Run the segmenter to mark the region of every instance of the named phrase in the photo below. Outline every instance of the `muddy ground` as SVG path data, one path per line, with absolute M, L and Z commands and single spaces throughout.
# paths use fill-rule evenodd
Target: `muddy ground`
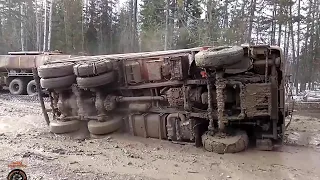
M 227 179 L 288 180 L 307 180 L 320 179 L 320 152 L 319 148 L 320 120 L 320 113 L 296 112 L 287 135 L 286 144 L 272 152 L 259 151 L 251 148 L 242 153 L 221 155 L 207 152 L 201 148 L 197 148 L 191 145 L 181 145 L 159 140 L 138 138 L 123 134 L 113 134 L 105 137 L 82 139 L 75 135 L 71 138 L 67 136 L 60 136 L 49 133 L 48 128 L 43 119 L 37 99 L 23 96 L 12 96 L 5 94 L 0 94 L 0 179 L 5 179 L 11 169 L 7 166 L 14 161 L 20 161 L 27 166 L 23 168 L 30 179 L 47 180 L 79 180 L 110 179 L 114 180 L 123 179 L 144 179 L 148 180 L 159 179 L 173 179 L 177 180 L 196 179 Z

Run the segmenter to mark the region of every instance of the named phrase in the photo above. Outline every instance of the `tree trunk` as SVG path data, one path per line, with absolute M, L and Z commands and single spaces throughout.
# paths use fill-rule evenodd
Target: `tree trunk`
M 287 40 L 287 25 L 285 25 L 284 34 L 284 47 L 283 45 L 284 49 L 283 47 L 284 51 L 284 56 L 287 57 L 287 53 L 286 55 L 287 49 L 287 45 L 288 47 Z
M 68 24 L 67 20 L 68 22 L 67 16 L 68 18 L 68 13 L 66 1 L 67 0 L 63 0 L 64 13 L 63 15 L 64 25 L 65 41 L 65 51 L 68 52 L 69 52 L 69 46 L 68 31 Z
M 276 29 L 276 19 L 277 5 L 278 4 L 274 3 L 273 13 L 271 31 L 271 45 L 274 45 L 275 43 L 275 37 L 276 31 L 275 33 Z
M 294 35 L 293 26 L 294 24 L 292 11 L 292 7 L 291 5 L 289 10 L 290 16 L 290 26 L 289 24 L 290 28 L 289 26 L 290 29 L 289 29 L 291 36 L 291 41 L 292 55 L 292 59 L 295 64 L 296 59 L 295 56 L 295 44 Z M 296 88 L 296 93 L 298 93 L 298 83 L 296 79 L 296 78 L 294 80 L 294 85 Z M 294 77 L 295 77 L 297 77 L 295 75 L 294 73 Z
M 20 6 L 20 11 L 21 17 L 20 22 L 21 20 L 20 25 L 20 29 L 21 45 L 21 51 L 25 51 L 24 38 L 24 9 L 23 5 L 24 7 L 23 1 Z
M 133 25 L 133 39 L 132 37 L 133 43 L 132 41 L 133 47 L 133 51 L 136 52 L 137 50 L 138 43 L 137 42 L 137 13 L 138 9 L 137 9 L 138 7 L 137 0 L 134 0 L 134 10 Z
M 301 0 L 298 0 L 298 24 L 297 39 L 297 52 L 296 65 L 295 74 L 296 72 L 295 79 L 295 85 L 297 85 L 296 88 L 296 92 L 298 92 L 298 85 L 299 71 L 299 67 L 300 51 L 300 31 L 301 15 L 300 10 L 301 4 Z
M 257 20 L 256 27 L 257 25 L 256 29 L 257 27 L 256 32 L 256 43 L 260 42 L 259 41 L 259 17 L 257 17 Z M 251 28 L 252 28 L 252 27 L 251 26 Z M 252 31 L 252 30 L 251 29 L 251 31 Z M 251 38 L 251 35 L 250 36 Z
M 241 7 L 241 18 L 244 19 L 245 17 L 245 9 L 248 2 L 247 0 L 244 0 Z M 245 42 L 247 38 L 245 36 L 241 35 L 240 38 L 240 43 L 244 43 Z M 246 29 L 241 29 L 241 33 L 242 31 L 244 34 L 245 30 Z
M 253 26 L 253 20 L 255 12 L 256 6 L 256 0 L 251 0 L 250 10 L 250 14 L 249 27 L 248 32 L 247 43 L 249 43 L 250 45 L 252 32 Z
M 82 40 L 81 45 L 81 50 L 83 54 L 84 50 L 84 43 L 85 39 L 84 32 L 84 27 L 85 23 L 84 21 L 85 19 L 84 7 L 87 8 L 87 0 L 86 0 L 84 1 L 83 1 L 82 5 L 82 9 L 81 9 L 82 11 L 81 16 L 82 14 L 81 21 L 81 37 L 82 35 L 81 40 Z M 87 10 L 85 11 L 86 13 L 87 11 Z
M 36 0 L 35 3 L 36 23 L 36 43 L 37 51 L 40 51 L 41 49 L 41 44 L 40 35 L 41 37 L 40 28 L 39 14 L 38 7 L 38 0 Z
M 207 36 L 206 41 L 208 42 L 206 42 L 209 46 L 212 43 L 213 47 L 214 45 L 214 43 L 212 42 L 209 42 L 213 40 L 213 33 L 212 35 L 213 28 L 212 30 L 213 24 L 213 18 L 212 11 L 213 7 L 213 3 L 212 1 L 214 0 L 208 0 L 207 3 L 207 16 L 206 14 L 207 18 Z
M 314 76 L 315 76 L 314 72 L 316 60 L 316 50 L 317 46 L 315 46 L 316 42 L 315 38 L 316 39 L 317 38 L 315 30 L 315 20 L 316 14 L 317 0 L 314 0 L 313 4 L 312 5 L 312 17 L 311 28 L 310 32 L 311 34 L 310 40 L 310 44 L 311 56 L 309 66 L 310 66 L 309 70 L 310 68 L 309 74 L 310 72 L 310 78 L 309 80 L 311 83 L 314 82 Z
M 300 89 L 301 92 L 306 90 L 306 82 L 303 78 L 303 80 L 301 80 Z
M 51 0 L 49 15 L 49 24 L 48 39 L 48 43 L 47 50 L 50 51 L 51 49 L 51 44 L 52 28 L 52 17 L 53 5 L 54 1 L 53 3 L 54 0 Z
M 282 28 L 283 18 L 283 10 L 284 10 L 282 5 L 280 2 L 279 6 L 278 15 L 278 19 L 277 17 L 278 21 L 278 31 L 279 29 L 278 34 L 278 43 L 277 41 L 278 46 L 281 46 Z
M 9 5 L 8 10 L 9 17 L 8 20 L 8 26 L 12 32 L 13 34 L 14 32 L 14 25 L 13 20 L 12 9 L 11 5 L 12 7 L 12 1 L 10 0 L 8 0 L 8 7 Z M 13 47 L 13 42 L 11 41 L 10 45 L 9 49 L 10 47 L 10 51 Z
M 229 21 L 228 14 L 228 10 L 229 0 L 225 0 L 224 15 L 224 21 L 223 19 L 224 23 L 224 27 L 225 29 L 229 27 L 228 19 Z
M 133 8 L 134 9 L 133 5 L 135 0 L 130 0 L 129 8 L 129 12 L 130 16 L 129 20 L 130 30 L 129 28 L 130 34 L 130 42 L 129 40 L 130 47 L 130 51 L 131 53 L 134 49 L 134 44 L 132 43 L 133 41 L 133 21 L 134 17 L 133 16 L 134 12 Z
M 278 44 L 277 42 L 278 46 L 281 46 L 281 42 L 282 30 L 282 25 L 281 24 L 277 25 L 279 26 L 278 39 Z
M 170 38 L 168 40 L 168 46 L 171 50 L 173 48 L 174 44 L 173 45 L 174 33 L 175 23 L 174 19 L 175 21 L 176 5 L 176 0 L 171 0 L 172 2 L 171 7 L 170 5 L 171 13 L 171 17 L 169 16 L 170 17 L 169 22 L 169 36 Z
M 284 55 L 286 59 L 290 59 L 288 58 L 289 54 L 290 40 L 290 30 L 289 25 L 290 27 L 289 22 L 290 24 L 289 19 L 286 23 L 285 28 L 285 35 L 284 42 L 285 40 L 284 51 Z M 287 61 L 286 66 L 286 72 L 291 75 L 292 73 L 292 63 L 291 61 Z
M 44 0 L 44 29 L 43 34 L 44 34 L 43 38 L 44 36 L 43 45 L 43 51 L 46 51 L 47 35 L 47 0 Z
M 166 27 L 165 32 L 165 39 L 164 46 L 164 50 L 168 50 L 168 46 L 169 30 L 169 10 L 170 0 L 166 0 L 166 22 L 165 22 L 166 24 L 165 29 Z
M 316 25 L 317 23 L 315 37 L 316 40 L 315 45 L 315 49 L 314 53 L 315 59 L 318 59 L 316 63 L 317 63 L 315 67 L 313 67 L 318 69 L 320 68 L 319 66 L 320 50 L 320 7 L 319 7 L 320 5 L 320 1 L 318 1 L 316 6 L 315 7 L 315 8 L 318 7 L 318 9 L 315 9 L 316 13 L 317 11 L 316 20 L 317 18 Z M 317 70 L 315 73 L 316 77 L 315 81 L 319 81 L 319 74 L 320 74 Z
M 3 33 L 3 29 L 2 18 L 2 8 L 0 11 L 0 38 L 2 38 L 3 34 L 2 31 Z M 1 42 L 3 40 L 0 40 L 0 41 Z

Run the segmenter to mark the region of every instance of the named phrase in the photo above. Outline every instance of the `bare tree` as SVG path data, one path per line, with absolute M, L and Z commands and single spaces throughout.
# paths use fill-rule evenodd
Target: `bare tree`
M 297 55 L 296 60 L 295 81 L 296 92 L 298 92 L 299 88 L 298 90 L 298 81 L 299 69 L 299 65 L 300 61 L 299 63 L 300 53 L 300 29 L 301 15 L 300 11 L 301 5 L 301 0 L 298 0 L 298 19 L 299 17 L 298 23 L 297 40 L 297 53 L 296 53 Z
M 52 28 L 52 17 L 53 5 L 53 1 L 55 0 L 51 0 L 50 4 L 49 17 L 49 24 L 48 37 L 48 41 L 47 50 L 50 51 L 51 49 L 51 44 Z
M 133 47 L 133 51 L 136 52 L 137 48 L 137 9 L 138 7 L 137 0 L 134 0 L 134 5 L 133 3 L 134 8 L 132 9 L 134 9 L 133 22 L 133 36 L 132 41 L 133 41 L 132 43 Z
M 44 0 L 44 28 L 43 35 L 44 33 L 43 38 L 44 38 L 43 43 L 43 51 L 46 51 L 47 35 L 47 0 Z
M 169 31 L 169 14 L 170 0 L 166 0 L 166 20 L 165 25 L 166 23 L 165 29 L 166 27 L 165 32 L 165 37 L 164 46 L 164 50 L 167 50 L 168 49 L 168 45 Z
M 247 41 L 248 44 L 249 42 L 250 44 L 251 40 L 253 25 L 253 20 L 256 8 L 256 0 L 251 0 L 250 8 L 250 12 L 249 27 Z
M 40 51 L 41 47 L 40 36 L 41 38 L 40 27 L 39 13 L 38 6 L 38 0 L 35 0 L 35 5 L 36 21 L 36 46 L 38 51 Z
M 23 1 L 20 5 L 20 12 L 21 16 L 20 23 L 20 30 L 21 50 L 23 51 L 25 50 L 24 39 L 24 19 L 23 21 L 24 15 L 24 6 Z

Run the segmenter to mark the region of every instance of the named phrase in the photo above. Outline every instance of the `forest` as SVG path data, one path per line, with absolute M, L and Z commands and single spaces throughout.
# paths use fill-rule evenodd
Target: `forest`
M 0 54 L 6 54 L 10 51 L 48 51 L 59 50 L 66 54 L 83 54 L 87 55 L 121 53 L 160 50 L 177 49 L 208 45 L 212 46 L 250 44 L 267 44 L 280 46 L 283 50 L 286 61 L 285 67 L 288 74 L 292 74 L 295 85 L 301 84 L 299 91 L 313 89 L 319 80 L 320 46 L 320 0 L 138 0 L 29 0 L 0 0 Z

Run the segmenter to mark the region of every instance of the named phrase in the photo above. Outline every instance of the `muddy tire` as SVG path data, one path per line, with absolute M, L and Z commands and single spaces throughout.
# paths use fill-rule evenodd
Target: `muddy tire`
M 242 47 L 238 46 L 234 46 L 232 47 L 210 48 L 206 50 L 202 51 L 201 51 L 195 55 L 195 60 L 196 64 L 198 67 L 211 68 L 216 68 L 216 69 L 225 67 L 226 66 L 234 64 L 238 62 L 242 59 L 244 55 L 244 51 Z
M 67 76 L 54 78 L 46 79 L 41 78 L 40 81 L 41 87 L 47 89 L 65 88 L 70 87 L 75 81 L 75 75 L 71 75 Z
M 90 77 L 77 77 L 77 83 L 80 88 L 91 88 L 100 86 L 109 84 L 110 83 L 114 81 L 115 77 L 115 73 L 113 72 L 110 72 L 96 76 Z
M 64 121 L 66 122 L 60 121 L 51 121 L 50 124 L 50 132 L 57 134 L 59 134 L 68 133 L 76 131 L 80 129 L 80 122 L 76 120 L 73 120 L 69 121 Z
M 57 63 L 55 64 L 50 64 L 44 65 L 39 67 L 38 70 L 39 77 L 46 79 L 51 78 L 62 77 L 70 75 L 74 74 L 73 73 L 73 63 Z
M 229 136 L 225 137 L 222 138 L 216 135 L 210 135 L 209 131 L 202 135 L 202 142 L 204 149 L 210 152 L 213 152 L 221 154 L 228 153 L 234 153 L 243 151 L 247 148 L 249 141 L 247 134 L 243 131 L 237 131 L 233 136 Z
M 30 95 L 36 95 L 37 93 L 37 89 L 35 80 L 31 80 L 27 85 L 27 94 Z
M 26 94 L 26 83 L 23 79 L 19 78 L 16 78 L 12 80 L 9 85 L 9 90 L 11 94 L 16 95 L 21 95 Z
M 78 64 L 74 66 L 73 67 L 74 74 L 78 77 L 84 77 L 100 75 L 101 74 L 112 71 L 113 67 L 111 61 L 97 61 L 99 62 L 94 62 L 86 64 Z
M 109 134 L 118 130 L 123 124 L 123 122 L 122 117 L 115 117 L 112 119 L 104 122 L 100 122 L 93 120 L 89 121 L 88 124 L 88 129 L 91 134 L 98 135 L 102 135 Z

